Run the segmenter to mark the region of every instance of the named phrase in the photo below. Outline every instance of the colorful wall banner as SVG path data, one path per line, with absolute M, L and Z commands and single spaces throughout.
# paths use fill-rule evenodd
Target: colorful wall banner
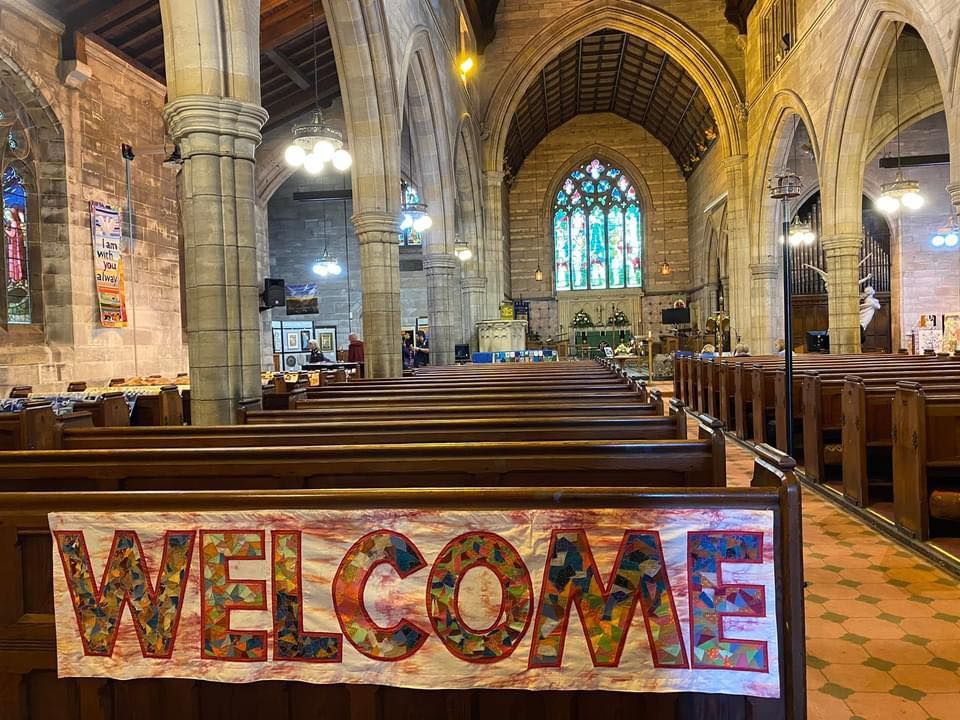
M 169 677 L 229 682 L 292 680 L 315 683 L 368 683 L 417 688 L 498 688 L 722 693 L 774 698 L 780 695 L 772 512 L 763 509 L 649 509 L 469 511 L 393 509 L 172 513 L 51 513 L 58 668 L 60 677 L 158 678 Z
M 91 224 L 94 260 L 95 280 L 101 323 L 104 327 L 127 327 L 127 315 L 125 299 L 125 282 L 122 255 L 124 243 L 122 238 L 121 217 L 119 211 L 109 206 L 91 202 Z

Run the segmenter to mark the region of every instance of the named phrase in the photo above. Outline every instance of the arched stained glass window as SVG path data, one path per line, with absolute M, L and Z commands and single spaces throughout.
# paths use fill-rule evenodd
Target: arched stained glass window
M 27 193 L 23 179 L 13 166 L 8 166 L 3 173 L 2 184 L 3 221 L 5 240 L 7 322 L 14 324 L 29 324 L 32 320 L 27 244 Z
M 555 281 L 557 291 L 642 288 L 642 215 L 636 188 L 630 178 L 619 169 L 596 158 L 575 169 L 561 183 L 554 198 L 553 225 L 555 248 Z

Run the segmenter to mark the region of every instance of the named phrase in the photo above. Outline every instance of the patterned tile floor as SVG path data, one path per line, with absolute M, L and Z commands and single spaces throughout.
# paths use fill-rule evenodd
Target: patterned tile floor
M 957 720 L 960 716 L 960 582 L 880 534 L 815 493 L 805 489 L 803 496 L 804 563 L 807 586 L 806 607 L 808 715 L 811 720 L 864 720 L 919 719 Z M 727 441 L 728 477 L 732 485 L 749 484 L 753 456 L 734 442 Z

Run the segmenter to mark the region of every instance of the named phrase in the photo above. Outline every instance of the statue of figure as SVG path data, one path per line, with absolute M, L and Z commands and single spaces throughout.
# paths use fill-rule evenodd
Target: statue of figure
M 822 279 L 824 283 L 824 287 L 828 292 L 828 272 L 810 264 L 804 263 L 803 267 L 809 268 L 818 274 Z M 858 285 L 862 286 L 872 278 L 872 272 L 859 281 Z M 861 260 L 858 267 L 862 267 L 867 261 L 871 257 L 872 253 L 870 253 Z
M 875 291 L 873 287 L 868 285 L 865 289 L 861 297 L 860 308 L 860 322 L 861 328 L 865 331 L 872 321 L 876 311 L 881 308 L 881 304 L 875 296 Z

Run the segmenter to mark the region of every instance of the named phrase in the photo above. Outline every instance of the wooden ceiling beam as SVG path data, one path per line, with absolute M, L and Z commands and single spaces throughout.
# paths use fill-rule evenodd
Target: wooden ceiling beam
M 306 90 L 312 85 L 301 73 L 282 53 L 275 49 L 272 49 L 262 53 L 276 66 L 301 90 Z
M 95 0 L 74 7 L 64 18 L 64 24 L 68 31 L 90 32 L 109 24 L 133 11 L 144 8 L 148 9 L 156 4 L 156 0 L 103 0 Z
M 313 0 L 293 0 L 288 6 L 263 18 L 261 22 L 260 43 L 261 54 L 277 48 L 286 42 L 306 33 L 312 29 L 314 4 Z M 319 14 L 316 20 L 319 30 L 325 23 L 322 7 L 318 7 Z

